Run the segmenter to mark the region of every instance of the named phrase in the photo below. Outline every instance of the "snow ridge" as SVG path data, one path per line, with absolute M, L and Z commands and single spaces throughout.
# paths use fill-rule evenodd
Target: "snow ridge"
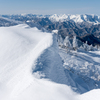
M 81 51 L 78 55 L 75 51 L 73 54 L 68 54 L 62 50 L 59 51 L 57 40 L 57 34 L 50 33 L 39 31 L 36 27 L 32 28 L 25 24 L 20 24 L 20 25 L 9 27 L 0 27 L 0 100 L 51 100 L 95 100 L 95 98 L 91 98 L 91 95 L 95 95 L 97 97 L 96 100 L 100 99 L 99 93 L 100 90 L 94 90 L 82 95 L 80 95 L 72 91 L 72 89 L 67 85 L 71 85 L 76 90 L 78 86 L 80 91 L 83 89 L 83 91 L 87 91 L 88 86 L 87 86 L 81 81 L 80 80 L 80 77 L 76 77 L 79 76 L 74 74 L 70 73 L 66 67 L 70 64 L 73 65 L 72 64 L 67 57 L 68 57 L 74 60 L 74 62 L 76 58 L 77 65 L 81 64 L 81 62 L 82 61 L 78 62 L 77 61 L 78 56 L 82 56 L 85 57 L 86 55 L 85 54 L 87 53 L 81 54 Z M 93 61 L 97 61 L 99 64 L 99 56 L 95 56 L 97 57 L 92 57 Z M 80 85 L 81 83 L 82 82 L 83 87 Z M 95 54 L 99 52 L 97 52 L 94 52 Z M 81 82 L 79 84 L 76 82 Z M 90 57 L 90 55 L 88 56 L 86 57 Z
M 94 15 L 86 15 L 88 14 L 80 15 L 76 14 L 78 15 L 72 15 L 68 14 L 68 15 L 65 14 L 61 15 L 63 14 L 59 15 L 55 14 L 53 15 L 52 15 L 48 18 L 52 21 L 54 21 L 58 22 L 59 21 L 64 22 L 65 21 L 72 20 L 77 23 L 87 22 L 90 23 L 96 24 L 100 23 L 100 16 Z

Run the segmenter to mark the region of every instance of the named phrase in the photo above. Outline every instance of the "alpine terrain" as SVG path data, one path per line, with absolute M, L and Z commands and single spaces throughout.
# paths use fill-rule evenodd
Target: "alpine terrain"
M 100 100 L 100 16 L 94 15 L 86 15 L 88 14 L 80 15 L 72 15 L 68 14 L 60 15 L 55 14 L 53 15 L 43 15 L 23 14 L 18 15 L 0 15 L 0 100 Z

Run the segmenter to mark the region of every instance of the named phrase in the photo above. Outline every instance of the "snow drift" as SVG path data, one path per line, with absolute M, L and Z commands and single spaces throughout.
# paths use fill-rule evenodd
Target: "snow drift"
M 20 25 L 9 27 L 1 27 L 0 30 L 0 100 L 85 100 L 90 100 L 86 97 L 89 97 L 91 93 L 87 93 L 82 95 L 80 95 L 72 91 L 70 87 L 63 84 L 68 84 L 69 86 L 68 81 L 69 81 L 64 72 L 63 63 L 59 54 L 57 42 L 56 38 L 56 34 L 49 33 L 45 32 L 43 32 L 34 27 L 35 28 L 30 28 L 30 27 L 24 24 L 20 24 Z M 95 95 L 95 90 L 91 92 Z M 68 77 L 69 73 L 67 73 Z M 99 92 L 99 91 L 100 90 L 96 91 Z
M 45 79 L 39 80 L 41 79 L 36 79 L 32 73 L 33 73 L 33 69 L 35 68 L 35 64 L 36 60 L 40 55 L 43 51 L 45 49 L 51 46 L 52 45 L 53 41 L 53 36 L 51 33 L 47 33 L 39 31 L 37 28 L 31 28 L 26 25 L 20 24 L 22 25 L 19 25 L 11 27 L 4 27 L 0 28 L 0 100 L 34 100 L 56 100 L 54 99 L 61 100 L 74 100 L 72 99 L 77 97 L 75 96 L 74 98 L 75 93 L 67 86 L 66 85 L 62 85 L 44 80 Z M 53 78 L 54 75 L 50 76 L 50 77 L 52 80 L 56 78 L 58 77 L 56 76 Z M 59 77 L 57 81 L 58 83 L 59 79 Z M 51 50 L 54 48 L 52 47 L 51 47 L 52 49 Z M 56 53 L 55 57 L 57 55 Z M 50 62 L 49 61 L 48 66 Z M 56 71 L 56 70 L 57 69 L 53 70 Z

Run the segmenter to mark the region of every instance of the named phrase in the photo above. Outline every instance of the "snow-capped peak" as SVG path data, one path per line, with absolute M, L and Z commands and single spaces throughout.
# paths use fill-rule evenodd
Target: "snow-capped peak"
M 78 15 L 80 14 L 72 15 L 68 14 L 67 16 L 66 14 L 60 15 L 55 14 L 53 15 L 52 15 L 48 18 L 52 21 L 56 21 L 56 22 L 60 21 L 63 22 L 68 20 L 72 20 L 77 23 L 86 22 L 87 22 L 91 23 L 96 24 L 100 23 L 100 16 L 94 15 L 86 15 L 88 14 Z
M 65 15 L 60 14 L 62 15 L 53 14 L 55 15 L 51 15 L 49 18 L 50 20 L 55 21 L 63 21 L 67 19 L 68 19 L 68 15 L 64 14 Z

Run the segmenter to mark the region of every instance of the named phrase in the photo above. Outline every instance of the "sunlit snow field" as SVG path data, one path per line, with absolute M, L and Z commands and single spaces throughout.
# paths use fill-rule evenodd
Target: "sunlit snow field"
M 59 81 L 65 81 L 66 78 L 62 72 L 63 72 L 63 70 L 60 65 L 61 65 L 60 56 L 58 55 L 59 51 L 57 46 L 56 35 L 52 33 L 48 33 L 44 32 L 41 31 L 36 28 L 31 28 L 28 26 L 24 24 L 20 24 L 20 25 L 8 27 L 0 27 L 0 100 L 100 100 L 100 91 L 98 88 L 97 90 L 93 90 L 82 95 L 74 92 L 73 91 L 70 87 L 64 84 L 60 84 L 61 82 Z M 41 75 L 43 75 L 43 74 L 33 70 L 37 70 L 36 65 L 38 61 L 41 61 L 46 62 L 45 68 L 42 71 L 46 74 L 46 78 L 40 79 Z M 94 62 L 96 60 L 98 64 L 100 60 L 99 58 L 93 58 Z M 37 60 L 40 56 L 42 60 Z M 98 51 L 94 53 L 98 55 Z M 44 58 L 41 57 L 42 53 Z M 40 69 L 41 71 L 41 68 L 37 68 Z M 49 50 L 50 54 L 48 52 Z M 81 54 L 82 53 L 78 54 L 81 55 Z M 63 54 L 62 55 L 64 58 Z

